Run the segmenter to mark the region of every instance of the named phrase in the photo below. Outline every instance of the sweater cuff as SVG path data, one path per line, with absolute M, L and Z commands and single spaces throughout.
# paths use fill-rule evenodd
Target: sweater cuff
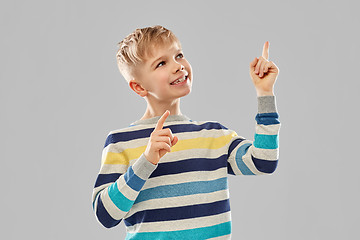
M 269 96 L 259 96 L 257 97 L 258 103 L 258 113 L 270 113 L 277 112 L 276 101 L 276 100 L 275 96 L 271 96 L 273 95 Z
M 155 169 L 156 169 L 158 165 L 155 165 L 150 162 L 145 158 L 144 154 L 141 154 L 141 155 L 136 161 L 133 165 L 132 168 L 135 174 L 144 180 L 147 180 Z

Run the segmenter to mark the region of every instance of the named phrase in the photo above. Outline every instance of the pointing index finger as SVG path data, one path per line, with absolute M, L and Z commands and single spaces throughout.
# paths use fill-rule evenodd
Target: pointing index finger
M 266 41 L 263 47 L 262 56 L 264 58 L 268 60 L 269 56 L 269 43 L 270 42 Z
M 165 121 L 169 114 L 169 112 L 167 109 L 164 114 L 161 116 L 156 125 L 155 130 L 159 130 L 163 128 L 163 125 Z

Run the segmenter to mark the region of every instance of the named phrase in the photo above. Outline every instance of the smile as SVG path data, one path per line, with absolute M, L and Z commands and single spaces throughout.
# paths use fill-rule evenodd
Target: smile
M 182 78 L 177 80 L 176 80 L 169 85 L 181 85 L 185 83 L 187 81 L 188 77 L 187 75 Z

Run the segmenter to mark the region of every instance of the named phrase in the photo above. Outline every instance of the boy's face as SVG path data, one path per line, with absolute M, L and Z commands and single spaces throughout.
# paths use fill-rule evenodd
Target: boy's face
M 161 46 L 153 49 L 153 56 L 148 58 L 144 61 L 139 69 L 137 69 L 137 77 L 139 78 L 134 80 L 141 85 L 143 89 L 140 95 L 142 96 L 153 97 L 157 100 L 163 102 L 173 101 L 178 98 L 185 96 L 191 92 L 192 82 L 192 67 L 183 55 L 182 51 L 176 43 L 169 46 Z M 172 83 L 179 78 L 183 80 L 184 76 L 186 81 L 176 84 Z

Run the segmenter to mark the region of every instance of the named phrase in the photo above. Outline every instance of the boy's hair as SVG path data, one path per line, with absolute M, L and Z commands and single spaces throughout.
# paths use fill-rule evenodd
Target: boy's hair
M 139 28 L 137 29 L 126 37 L 120 42 L 118 44 L 119 49 L 118 50 L 116 56 L 118 67 L 121 73 L 125 79 L 128 83 L 133 79 L 136 74 L 136 69 L 137 65 L 142 63 L 149 57 L 153 57 L 153 49 L 158 46 L 166 44 L 177 43 L 181 48 L 181 44 L 180 42 L 173 32 L 160 25 L 156 25 L 151 27 Z

